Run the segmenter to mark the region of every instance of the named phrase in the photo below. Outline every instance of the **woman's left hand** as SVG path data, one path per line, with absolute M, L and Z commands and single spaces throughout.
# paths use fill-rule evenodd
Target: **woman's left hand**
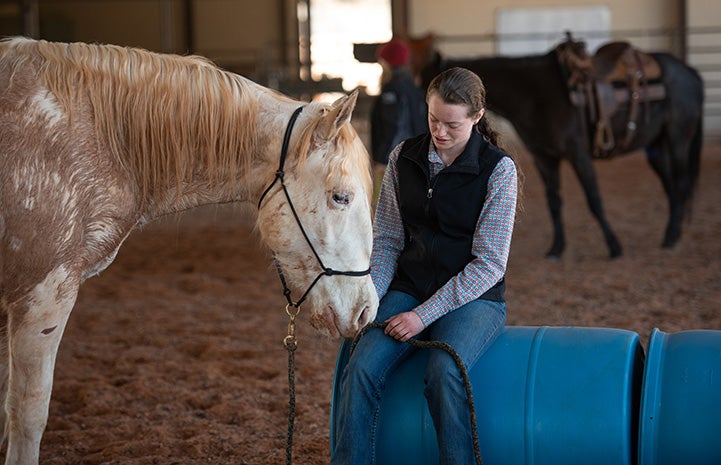
M 390 336 L 399 341 L 404 342 L 418 334 L 424 329 L 424 325 L 419 315 L 412 311 L 408 311 L 396 315 L 386 320 L 385 333 Z

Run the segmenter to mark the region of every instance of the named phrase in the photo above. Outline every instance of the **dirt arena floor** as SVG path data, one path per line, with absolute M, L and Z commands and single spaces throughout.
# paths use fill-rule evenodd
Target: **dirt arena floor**
M 282 344 L 287 324 L 281 287 L 268 256 L 252 231 L 253 216 L 239 206 L 212 206 L 158 222 L 130 236 L 109 269 L 83 285 L 59 351 L 49 422 L 42 442 L 41 463 L 48 465 L 73 464 L 174 465 L 209 464 L 260 465 L 284 463 L 288 405 L 287 354 Z M 563 259 L 548 262 L 543 256 L 550 244 L 550 223 L 540 181 L 528 155 L 516 147 L 527 175 L 526 208 L 516 226 L 508 272 L 508 312 L 510 325 L 563 325 L 623 328 L 638 332 L 645 346 L 653 327 L 669 333 L 689 329 L 721 329 L 721 144 L 705 146 L 693 217 L 675 250 L 660 249 L 666 218 L 666 201 L 659 182 L 640 153 L 596 164 L 608 217 L 624 246 L 625 256 L 610 261 L 598 227 L 588 211 L 578 183 L 566 163 L 563 173 L 564 210 L 568 245 Z M 299 348 L 296 355 L 297 409 L 293 462 L 300 465 L 328 463 L 330 394 L 338 342 L 317 337 L 302 312 L 298 326 Z

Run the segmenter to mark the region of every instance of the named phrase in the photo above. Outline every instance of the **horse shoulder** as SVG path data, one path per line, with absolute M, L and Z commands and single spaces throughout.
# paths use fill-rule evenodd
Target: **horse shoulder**
M 0 221 L 2 225 L 3 261 L 5 270 L 14 268 L 21 271 L 17 276 L 32 276 L 31 281 L 37 282 L 60 263 L 77 271 L 84 278 L 103 270 L 112 260 L 122 242 L 140 217 L 140 211 L 137 187 L 97 144 L 91 131 L 70 131 L 62 113 L 58 113 L 49 100 L 29 105 L 23 115 L 10 115 L 15 124 L 0 127 L 0 150 L 4 157 L 0 162 Z

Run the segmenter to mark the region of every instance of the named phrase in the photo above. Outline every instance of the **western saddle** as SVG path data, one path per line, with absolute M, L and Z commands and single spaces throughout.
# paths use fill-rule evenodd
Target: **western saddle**
M 639 107 L 644 103 L 644 123 L 648 122 L 650 113 L 648 108 L 649 102 L 665 99 L 665 86 L 660 82 L 661 70 L 657 61 L 650 55 L 640 51 L 626 42 L 611 42 L 604 45 L 592 56 L 587 53 L 585 43 L 573 40 L 567 32 L 567 40 L 556 47 L 557 57 L 566 74 L 570 100 L 573 105 L 586 110 L 589 123 L 589 130 L 593 131 L 592 148 L 593 157 L 609 157 L 615 149 L 622 152 L 630 147 L 639 124 Z M 611 117 L 618 111 L 627 109 L 628 116 L 625 135 L 618 145 L 611 124 Z

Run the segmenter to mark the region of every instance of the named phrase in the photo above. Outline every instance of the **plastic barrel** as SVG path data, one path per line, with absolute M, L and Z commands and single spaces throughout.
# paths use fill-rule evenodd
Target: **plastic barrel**
M 481 453 L 484 465 L 579 465 L 636 464 L 638 428 L 637 424 L 644 351 L 635 332 L 605 328 L 508 326 L 469 372 L 473 388 Z M 438 465 L 438 451 L 434 427 L 423 394 L 423 373 L 428 354 L 424 349 L 413 355 L 389 378 L 381 399 L 376 448 L 376 464 L 381 465 L 397 465 L 403 463 Z M 331 447 L 335 444 L 335 426 L 341 413 L 337 410 L 341 373 L 348 361 L 350 342 L 345 340 L 338 355 L 332 389 L 330 437 Z
M 639 438 L 639 465 L 687 464 L 700 465 L 721 465 L 721 331 L 708 330 L 681 331 L 670 335 L 655 329 L 650 337 L 643 380 Z

